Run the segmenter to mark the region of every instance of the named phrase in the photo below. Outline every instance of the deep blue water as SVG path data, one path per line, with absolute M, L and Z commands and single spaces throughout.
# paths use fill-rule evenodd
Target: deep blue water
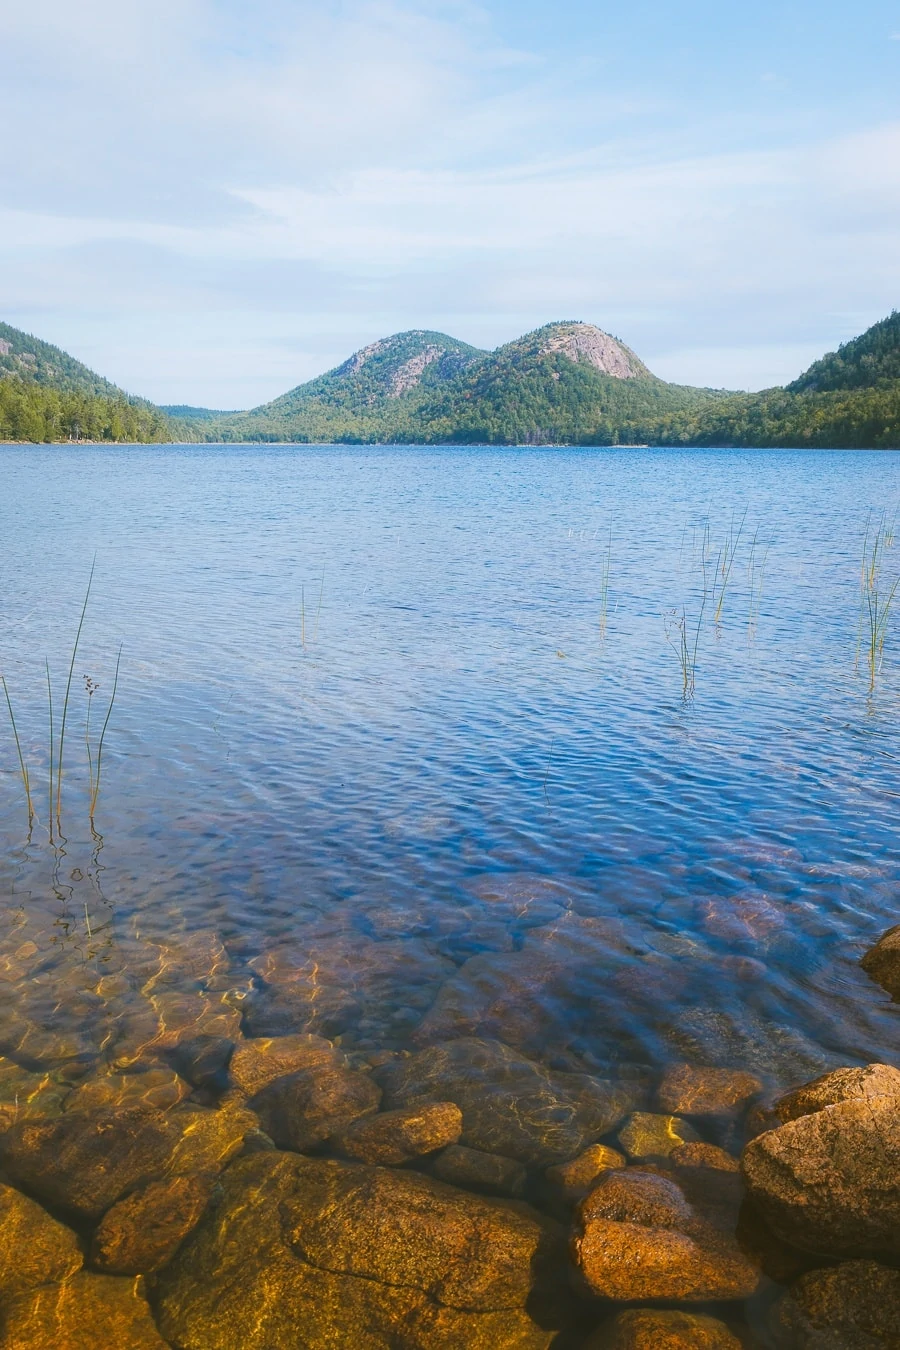
M 529 1010 L 508 1034 L 534 1054 L 649 1071 L 686 1055 L 753 1069 L 778 1088 L 837 1064 L 899 1058 L 897 1008 L 858 968 L 859 955 L 897 916 L 900 627 L 890 626 L 874 692 L 857 654 L 863 533 L 900 502 L 900 459 L 887 453 L 330 447 L 27 447 L 0 447 L 0 654 L 31 775 L 37 814 L 30 840 L 14 743 L 0 705 L 2 955 L 35 942 L 43 964 L 14 964 L 3 996 L 29 1019 L 71 1020 L 84 1053 L 110 1054 L 132 995 L 97 983 L 138 943 L 213 929 L 228 946 L 234 988 L 250 988 L 261 952 L 347 963 L 385 956 L 355 1009 L 320 1024 L 350 1047 L 404 1046 L 449 978 L 471 982 L 473 1029 L 498 1034 L 504 1018 L 477 1001 L 516 970 L 529 986 Z M 50 659 L 58 720 L 75 628 L 94 554 L 96 570 L 75 670 L 67 733 L 61 852 L 48 839 L 46 658 Z M 743 523 L 718 625 L 709 597 L 698 636 L 695 695 L 685 700 L 676 648 L 682 607 L 692 646 L 704 587 L 721 586 L 721 548 Z M 90 710 L 95 748 L 122 642 L 121 677 L 104 749 L 96 835 L 89 834 L 84 674 L 100 683 Z M 882 593 L 900 571 L 900 542 L 883 553 Z M 535 974 L 529 952 L 553 950 L 551 975 Z M 609 556 L 606 628 L 601 623 L 606 550 Z M 751 570 L 760 612 L 751 623 Z

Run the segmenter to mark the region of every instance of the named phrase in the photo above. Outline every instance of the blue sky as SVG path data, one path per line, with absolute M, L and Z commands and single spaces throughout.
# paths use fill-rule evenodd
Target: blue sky
M 900 304 L 900 4 L 759 3 L 750 7 L 694 2 L 486 3 L 188 0 L 7 0 L 0 11 L 3 134 L 0 138 L 0 317 L 63 346 L 130 390 L 164 402 L 250 407 L 320 372 L 373 338 L 411 327 L 440 329 L 490 347 L 555 318 L 583 318 L 619 335 L 666 379 L 753 389 L 791 379 L 815 357 Z

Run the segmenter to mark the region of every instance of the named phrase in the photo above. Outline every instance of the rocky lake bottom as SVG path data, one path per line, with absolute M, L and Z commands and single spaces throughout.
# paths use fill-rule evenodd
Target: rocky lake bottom
M 5 448 L 0 650 L 14 721 L 3 724 L 0 803 L 0 1348 L 297 1350 L 681 1350 L 866 1350 L 900 1346 L 900 860 L 896 832 L 899 672 L 890 627 L 870 669 L 863 622 L 874 587 L 883 604 L 900 564 L 892 528 L 900 471 L 878 454 L 246 447 Z M 71 649 L 95 552 L 94 578 L 75 659 Z M 72 661 L 64 744 L 59 730 Z

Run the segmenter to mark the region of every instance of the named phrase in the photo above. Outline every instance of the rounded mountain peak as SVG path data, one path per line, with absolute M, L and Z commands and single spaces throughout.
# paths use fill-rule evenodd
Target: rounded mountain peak
M 550 323 L 532 335 L 538 342 L 539 355 L 559 353 L 576 362 L 585 362 L 603 374 L 620 379 L 647 378 L 651 373 L 631 349 L 611 335 L 593 324 L 576 321 Z

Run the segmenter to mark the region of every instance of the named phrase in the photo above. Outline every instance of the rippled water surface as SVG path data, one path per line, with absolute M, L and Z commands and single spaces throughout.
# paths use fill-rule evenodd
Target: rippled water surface
M 900 631 L 890 631 L 874 693 L 857 661 L 860 562 L 867 518 L 900 503 L 900 460 L 884 453 L 277 447 L 1 447 L 0 651 L 36 804 L 31 837 L 11 727 L 0 717 L 2 1055 L 68 1083 L 99 1063 L 126 1066 L 154 1018 L 203 1027 L 209 1004 L 237 1011 L 248 1034 L 317 1030 L 359 1053 L 412 1048 L 463 1034 L 496 1037 L 552 1067 L 621 1073 L 648 1083 L 679 1059 L 749 1069 L 774 1090 L 838 1064 L 897 1059 L 897 1007 L 858 969 L 859 954 L 897 917 Z M 97 567 L 74 671 L 65 742 L 61 840 L 49 841 L 46 657 L 50 660 L 57 737 L 69 657 L 94 553 Z M 94 757 L 121 642 L 121 676 L 104 746 L 94 835 L 90 832 L 86 710 Z M 677 651 L 682 613 L 693 649 L 705 576 L 709 596 L 698 627 L 695 697 L 685 700 Z M 170 957 L 166 1007 L 145 985 L 162 952 Z M 737 542 L 718 624 L 715 615 L 727 539 Z M 883 554 L 885 582 L 900 572 L 900 540 Z

